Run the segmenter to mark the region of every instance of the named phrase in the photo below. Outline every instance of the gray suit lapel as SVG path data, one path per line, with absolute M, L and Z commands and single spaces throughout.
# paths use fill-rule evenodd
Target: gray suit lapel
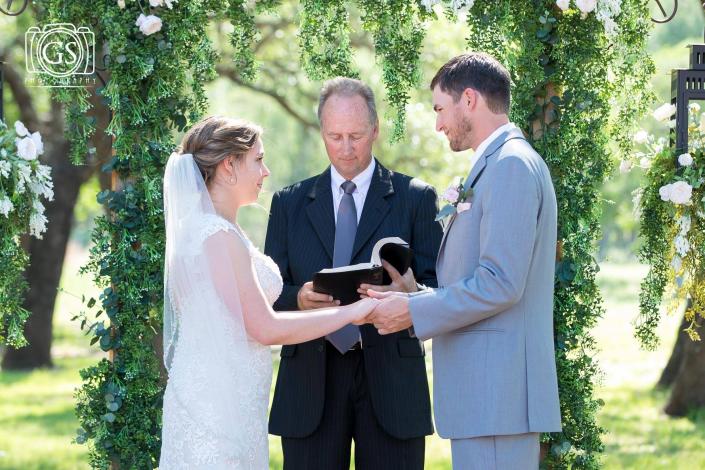
M 487 164 L 487 158 L 495 153 L 514 131 L 515 130 L 510 130 L 499 135 L 490 143 L 471 170 L 463 185 L 464 189 L 467 189 L 484 169 Z M 458 213 L 452 215 L 445 228 L 441 244 L 439 250 L 439 255 L 438 260 L 440 260 L 440 255 L 443 251 L 446 239 L 452 225 Z

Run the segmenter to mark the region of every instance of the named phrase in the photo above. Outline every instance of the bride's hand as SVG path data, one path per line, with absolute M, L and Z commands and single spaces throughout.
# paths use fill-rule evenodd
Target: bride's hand
M 362 325 L 368 323 L 367 318 L 375 309 L 380 302 L 381 301 L 377 299 L 367 298 L 356 302 L 356 303 L 350 305 L 349 307 L 353 313 L 354 318 L 352 321 L 353 324 L 358 325 Z

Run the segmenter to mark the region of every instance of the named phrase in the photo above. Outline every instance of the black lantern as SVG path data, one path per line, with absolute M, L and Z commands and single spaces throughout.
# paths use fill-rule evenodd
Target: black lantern
M 689 112 L 688 108 L 690 100 L 705 100 L 705 44 L 694 44 L 689 46 L 690 50 L 690 69 L 677 69 L 672 71 L 671 96 L 671 103 L 676 106 L 675 144 L 677 153 L 688 152 L 688 128 Z

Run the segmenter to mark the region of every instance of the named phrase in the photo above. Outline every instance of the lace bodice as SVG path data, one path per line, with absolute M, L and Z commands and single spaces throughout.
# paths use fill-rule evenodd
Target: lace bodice
M 271 348 L 256 342 L 245 333 L 244 327 L 223 311 L 224 305 L 204 305 L 200 297 L 187 302 L 182 300 L 183 306 L 179 312 L 179 340 L 176 347 L 164 398 L 162 453 L 160 463 L 160 470 L 179 469 L 243 469 L 264 470 L 268 468 L 267 414 L 272 373 Z M 258 281 L 271 306 L 282 292 L 283 284 L 279 269 L 272 259 L 260 252 L 240 229 L 219 216 L 209 215 L 201 228 L 200 239 L 204 239 L 220 231 L 236 233 L 247 246 L 253 263 Z M 214 287 L 198 284 L 198 291 L 203 292 Z M 213 350 L 228 351 L 225 355 L 212 354 Z M 247 316 L 247 305 L 241 305 L 243 314 Z M 210 349 L 215 342 L 223 346 L 217 349 Z M 210 314 L 219 311 L 217 315 Z
M 269 304 L 272 306 L 281 294 L 283 287 L 283 281 L 278 267 L 274 261 L 269 257 L 256 248 L 244 232 L 238 227 L 221 217 L 216 215 L 210 215 L 203 227 L 203 239 L 221 230 L 232 232 L 238 235 L 248 247 L 256 272 L 259 283 L 268 300 Z

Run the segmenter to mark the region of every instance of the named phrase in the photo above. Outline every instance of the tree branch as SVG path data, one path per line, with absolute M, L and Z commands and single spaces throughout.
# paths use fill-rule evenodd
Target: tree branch
M 235 70 L 219 64 L 216 68 L 219 75 L 228 78 L 237 84 L 251 90 L 268 96 L 276 101 L 283 109 L 287 113 L 293 117 L 305 127 L 312 130 L 318 131 L 319 127 L 318 123 L 307 118 L 293 108 L 288 101 L 274 90 L 262 87 L 246 82 L 239 77 Z

